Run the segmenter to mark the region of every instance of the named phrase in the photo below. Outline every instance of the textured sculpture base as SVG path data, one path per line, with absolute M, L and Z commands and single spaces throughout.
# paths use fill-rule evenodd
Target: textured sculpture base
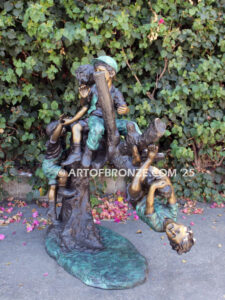
M 63 267 L 68 272 L 79 279 L 84 283 L 90 286 L 105 289 L 124 289 L 131 288 L 144 282 L 146 278 L 148 269 L 146 260 L 127 239 L 105 227 L 99 226 L 101 238 L 104 245 L 104 249 L 95 253 L 82 252 L 77 250 L 74 250 L 68 253 L 67 252 L 63 252 L 59 245 L 56 231 L 53 227 L 48 233 L 45 241 L 47 253 L 52 257 L 55 258 L 59 265 Z

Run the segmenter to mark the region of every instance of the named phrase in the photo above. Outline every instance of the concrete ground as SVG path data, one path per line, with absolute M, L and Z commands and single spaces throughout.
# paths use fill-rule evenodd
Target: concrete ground
M 179 256 L 170 246 L 164 233 L 156 233 L 149 229 L 145 224 L 140 221 L 129 220 L 126 224 L 118 224 L 111 222 L 102 222 L 103 225 L 117 232 L 130 240 L 148 261 L 150 270 L 147 280 L 144 284 L 128 290 L 103 290 L 90 287 L 85 285 L 80 281 L 66 272 L 45 252 L 44 239 L 46 230 L 35 230 L 27 234 L 25 226 L 22 222 L 0 227 L 0 233 L 6 236 L 4 240 L 0 241 L 0 300 L 7 300 L 15 299 L 20 300 L 73 300 L 97 300 L 101 299 L 108 300 L 140 300 L 144 299 L 161 300 L 202 300 L 220 300 L 225 299 L 225 208 L 211 208 L 207 205 L 198 205 L 204 208 L 204 213 L 200 215 L 192 215 L 183 220 L 181 212 L 178 220 L 188 225 L 192 222 L 193 231 L 197 240 L 196 244 L 189 253 Z M 28 219 L 31 215 L 31 210 L 38 207 L 34 204 L 20 209 Z M 39 213 L 44 215 L 46 209 L 38 208 Z M 140 229 L 142 230 L 142 234 L 135 233 Z

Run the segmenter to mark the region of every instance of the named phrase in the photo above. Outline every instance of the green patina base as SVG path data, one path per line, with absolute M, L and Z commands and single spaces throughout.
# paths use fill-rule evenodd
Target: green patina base
M 94 253 L 81 252 L 76 250 L 68 253 L 62 251 L 57 242 L 57 236 L 54 230 L 50 231 L 49 232 L 46 238 L 46 248 L 48 253 L 51 257 L 55 258 L 59 265 L 63 267 L 68 272 L 78 278 L 87 285 L 104 289 L 124 289 L 131 288 L 144 282 L 146 278 L 148 269 L 147 262 L 146 260 L 127 239 L 105 227 L 99 226 L 102 241 L 105 247 L 104 250 Z

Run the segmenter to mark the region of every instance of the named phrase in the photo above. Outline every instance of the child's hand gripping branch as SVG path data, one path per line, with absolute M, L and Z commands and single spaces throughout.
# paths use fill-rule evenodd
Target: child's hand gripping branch
M 119 108 L 118 106 L 117 113 L 120 115 L 124 115 L 129 113 L 129 108 L 125 103 L 123 106 L 122 104 Z

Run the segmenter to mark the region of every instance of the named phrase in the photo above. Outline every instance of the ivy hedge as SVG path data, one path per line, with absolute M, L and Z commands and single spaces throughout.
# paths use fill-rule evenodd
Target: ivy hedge
M 44 126 L 51 121 L 58 118 L 63 113 L 71 116 L 75 114 L 78 104 L 78 91 L 74 76 L 76 68 L 81 64 L 89 63 L 93 57 L 106 54 L 115 57 L 120 67 L 116 82 L 130 107 L 129 119 L 136 119 L 142 130 L 154 117 L 161 117 L 167 124 L 166 136 L 161 140 L 160 148 L 167 153 L 167 160 L 161 166 L 165 168 L 176 168 L 178 174 L 172 178 L 178 195 L 202 201 L 223 201 L 224 155 L 225 118 L 223 111 L 225 106 L 224 71 L 225 58 L 224 21 L 225 17 L 223 1 L 209 0 L 155 0 L 151 1 L 139 0 L 78 1 L 72 0 L 41 0 L 34 1 L 12 0 L 0 2 L 0 164 L 1 181 L 9 181 L 19 167 L 32 170 L 36 175 L 33 179 L 34 189 L 45 188 L 46 182 L 40 166 L 43 159 L 46 139 Z M 195 177 L 185 176 L 183 169 L 194 169 Z

